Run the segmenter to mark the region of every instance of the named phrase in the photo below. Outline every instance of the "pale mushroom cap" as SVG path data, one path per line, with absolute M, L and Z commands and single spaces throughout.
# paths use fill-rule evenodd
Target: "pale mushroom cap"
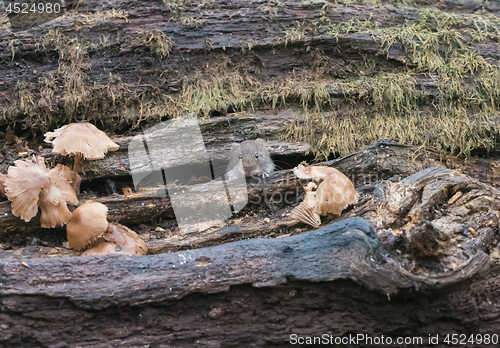
M 93 247 L 85 251 L 80 255 L 83 256 L 95 256 L 99 255 L 116 254 L 120 253 L 120 252 L 122 248 L 117 245 L 116 243 L 104 241 L 99 242 L 101 243 L 96 243 Z
M 315 180 L 324 179 L 328 176 L 334 174 L 338 174 L 345 175 L 341 173 L 341 172 L 334 168 L 325 166 L 305 166 L 301 164 L 293 169 L 294 174 L 299 178 L 306 179 L 313 179 Z
M 349 205 L 357 203 L 359 195 L 356 191 L 353 184 L 346 176 L 339 172 L 339 173 L 328 176 L 318 187 L 316 194 L 318 198 L 318 213 L 321 215 L 326 215 L 329 213 L 340 215 L 345 208 Z
M 64 225 L 69 219 L 71 214 L 67 207 L 67 203 L 76 205 L 78 202 L 76 195 L 69 182 L 61 172 L 63 168 L 48 170 L 45 166 L 43 157 L 38 156 L 28 160 L 19 160 L 15 162 L 15 166 L 10 166 L 5 182 L 5 186 L 7 197 L 12 203 L 12 213 L 26 221 L 30 221 L 37 213 L 39 206 L 42 212 L 41 217 L 41 226 L 45 228 L 60 226 Z
M 108 208 L 103 204 L 96 202 L 92 202 L 90 203 L 86 203 L 77 208 L 72 214 L 71 218 L 67 224 L 66 228 L 68 241 L 71 247 L 76 250 L 79 250 L 92 243 L 100 237 L 102 237 L 108 225 L 107 216 Z
M 147 248 L 145 242 L 141 239 L 137 233 L 123 225 L 119 224 L 115 224 L 109 223 L 104 238 L 109 242 L 115 243 L 123 249 L 119 253 L 128 255 L 133 256 L 141 256 L 146 254 Z
M 120 147 L 115 143 L 102 131 L 98 129 L 93 125 L 89 123 L 71 123 L 55 130 L 52 132 L 45 133 L 45 141 L 53 145 L 52 153 L 58 153 L 64 155 L 74 155 L 78 153 L 82 154 L 84 158 L 91 159 L 102 159 L 108 151 L 115 151 Z
M 12 211 L 13 215 L 19 217 L 25 221 L 29 221 L 38 213 L 38 201 L 43 186 L 49 183 L 48 171 L 45 166 L 43 157 L 38 156 L 28 160 L 20 160 L 14 161 L 15 165 L 9 167 L 7 177 L 4 183 L 7 197 L 12 203 Z

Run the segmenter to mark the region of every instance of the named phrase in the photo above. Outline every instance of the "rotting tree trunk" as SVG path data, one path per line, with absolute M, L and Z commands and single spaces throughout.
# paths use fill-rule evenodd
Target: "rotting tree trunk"
M 186 347 L 199 344 L 212 347 L 288 345 L 294 334 L 301 336 L 364 334 L 375 336 L 421 336 L 424 348 L 433 346 L 427 342 L 429 334 L 440 334 L 441 344 L 446 334 L 458 333 L 473 334 L 496 332 L 500 300 L 495 291 L 500 273 L 498 243 L 500 196 L 499 189 L 452 170 L 436 167 L 421 170 L 425 163 L 437 164 L 430 152 L 411 163 L 402 160 L 404 151 L 414 155 L 415 148 L 386 141 L 334 162 L 340 167 L 349 166 L 353 174 L 386 167 L 388 180 L 358 188 L 362 194 L 359 205 L 348 212 L 338 221 L 316 230 L 276 239 L 257 238 L 246 240 L 245 224 L 238 224 L 187 236 L 189 250 L 141 257 L 59 258 L 13 258 L 0 251 L 2 337 L 6 346 L 110 346 L 117 342 L 126 347 L 151 344 Z M 278 216 L 271 221 L 259 224 L 254 221 L 247 227 L 248 231 L 277 229 L 279 224 L 295 234 L 298 225 L 285 216 Z M 170 240 L 154 252 L 174 251 L 181 243 Z M 231 236 L 245 240 L 223 244 Z M 204 248 L 211 238 L 219 245 Z M 393 175 L 410 175 L 399 181 Z M 467 171 L 468 164 L 455 163 Z M 386 156 L 401 150 L 400 156 Z
M 415 146 L 402 145 L 391 141 L 382 141 L 350 155 L 321 164 L 335 167 L 347 175 L 353 182 L 357 188 L 372 187 L 382 180 L 397 176 L 408 176 L 430 166 L 438 166 L 457 170 L 467 174 L 481 181 L 494 185 L 498 185 L 500 178 L 500 161 L 475 158 L 464 161 L 457 158 L 444 161 L 439 153 L 429 150 L 424 151 Z M 164 218 L 173 218 L 173 211 L 169 198 L 151 197 L 146 192 L 142 195 L 114 195 L 101 197 L 89 196 L 80 197 L 81 202 L 90 201 L 98 201 L 109 207 L 108 220 L 127 225 L 132 224 L 136 221 L 149 222 Z M 284 197 L 288 193 L 291 200 L 295 201 L 303 192 L 302 186 L 307 182 L 296 179 L 291 170 L 283 170 L 274 173 L 264 181 L 248 179 L 249 201 L 273 203 L 273 197 Z M 39 221 L 37 217 L 27 223 L 12 215 L 9 201 L 0 202 L 0 234 L 4 233 L 19 232 L 27 233 L 39 228 Z M 198 185 L 185 185 L 180 187 L 193 192 L 200 189 Z M 257 224 L 255 231 L 262 229 Z
M 450 272 L 432 277 L 416 276 L 404 271 L 384 250 L 377 240 L 374 230 L 365 219 L 352 218 L 301 235 L 271 240 L 255 239 L 203 249 L 136 258 L 123 257 L 34 259 L 27 261 L 0 260 L 2 281 L 1 314 L 2 321 L 1 336 L 5 346 L 109 346 L 117 342 L 126 347 L 151 344 L 181 347 L 203 346 L 220 347 L 263 346 L 267 344 L 286 347 L 291 334 L 314 336 L 326 333 L 336 336 L 352 333 L 398 337 L 402 335 L 423 336 L 424 343 L 428 334 L 495 332 L 498 322 L 498 296 L 492 291 L 497 283 L 498 265 L 487 255 L 480 251 L 467 263 Z M 472 284 L 466 282 L 479 274 L 480 278 Z

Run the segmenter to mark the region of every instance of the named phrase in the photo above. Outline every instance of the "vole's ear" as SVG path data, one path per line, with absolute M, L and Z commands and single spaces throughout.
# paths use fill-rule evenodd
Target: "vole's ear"
M 259 138 L 260 139 L 256 139 L 255 142 L 256 144 L 265 146 L 265 143 L 263 139 Z

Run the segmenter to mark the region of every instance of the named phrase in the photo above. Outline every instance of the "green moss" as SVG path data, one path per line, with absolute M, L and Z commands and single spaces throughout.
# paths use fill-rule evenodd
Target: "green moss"
M 285 48 L 289 42 L 292 42 L 300 40 L 306 36 L 306 25 L 303 23 L 296 22 L 295 25 L 290 27 L 283 31 L 284 38 L 285 42 Z
M 371 110 L 344 105 L 335 111 L 317 113 L 305 112 L 287 125 L 283 139 L 309 141 L 318 160 L 324 160 L 333 154 L 346 155 L 375 142 L 379 139 L 389 138 L 402 143 L 422 146 L 436 149 L 454 154 L 468 156 L 473 149 L 480 147 L 486 149 L 491 149 L 499 145 L 498 135 L 500 131 L 500 120 L 490 117 L 486 113 L 470 114 L 464 109 L 439 110 L 439 112 L 424 112 L 413 110 L 400 116 L 380 113 L 372 113 Z
M 335 24 L 329 24 L 325 25 L 319 22 L 320 27 L 325 30 L 327 35 L 337 36 L 340 34 L 354 33 L 352 32 L 362 33 L 364 32 L 373 33 L 377 32 L 379 27 L 379 23 L 370 16 L 367 20 L 352 19 L 346 22 L 342 22 Z
M 40 49 L 58 52 L 58 68 L 38 78 L 19 82 L 15 90 L 16 100 L 3 115 L 6 120 L 24 120 L 25 126 L 43 131 L 73 120 L 98 120 L 112 129 L 124 126 L 128 129 L 191 112 L 202 118 L 208 117 L 215 112 L 250 111 L 262 106 L 277 108 L 298 104 L 303 113 L 284 127 L 284 137 L 291 141 L 308 141 L 319 158 L 327 158 L 333 154 L 347 154 L 382 138 L 390 138 L 405 143 L 434 148 L 467 156 L 475 147 L 490 148 L 498 146 L 499 125 L 497 117 L 500 101 L 500 71 L 498 64 L 479 55 L 470 41 L 497 40 L 499 20 L 482 12 L 467 16 L 414 7 L 410 10 L 420 14 L 416 20 L 386 28 L 371 17 L 363 20 L 355 18 L 344 23 L 331 24 L 325 16 L 334 5 L 328 3 L 320 10 L 318 23 L 297 22 L 280 32 L 282 43 L 279 49 L 301 51 L 301 59 L 309 59 L 299 71 L 290 70 L 279 77 L 271 78 L 265 74 L 266 68 L 254 62 L 259 60 L 252 41 L 241 42 L 241 52 L 218 53 L 209 37 L 206 42 L 206 57 L 202 67 L 188 64 L 185 71 L 162 71 L 163 77 L 182 81 L 182 85 L 169 94 L 153 85 L 145 90 L 125 84 L 118 75 L 110 74 L 109 78 L 91 84 L 88 79 L 90 64 L 85 42 L 81 37 L 67 35 L 57 30 L 46 32 L 40 40 Z M 289 43 L 302 40 L 308 35 L 337 35 L 360 32 L 369 33 L 379 42 L 383 56 L 365 58 L 366 67 L 349 62 L 350 72 L 339 75 L 334 54 L 322 52 L 318 47 L 296 45 L 292 48 Z M 147 47 L 157 59 L 167 59 L 174 43 L 161 30 L 139 32 L 131 44 L 139 47 Z M 192 17 L 187 11 L 188 2 L 166 0 L 165 4 L 174 12 L 171 20 L 184 25 L 196 25 L 203 16 Z M 273 20 L 286 5 L 278 0 L 270 0 L 258 6 L 265 19 Z M 417 81 L 433 76 L 432 97 Z M 387 66 L 396 68 L 389 73 L 373 62 L 394 58 Z M 359 0 L 347 2 L 389 6 L 386 1 Z M 212 0 L 201 3 L 202 8 L 211 8 L 216 5 Z M 332 76 L 349 76 L 344 80 L 331 82 Z M 109 47 L 108 38 L 102 37 L 100 47 Z M 391 1 L 394 6 L 413 2 Z M 337 97 L 339 84 L 344 98 Z M 332 90 L 337 94 L 333 99 Z
M 362 21 L 356 19 L 334 25 L 319 24 L 330 35 L 357 32 L 368 32 L 381 41 L 382 49 L 388 59 L 391 49 L 398 48 L 407 53 L 407 71 L 398 73 L 379 73 L 345 81 L 340 84 L 346 97 L 331 110 L 325 109 L 321 112 L 306 111 L 284 128 L 284 138 L 293 141 L 308 141 L 319 159 L 327 158 L 332 154 L 348 154 L 379 139 L 388 138 L 404 143 L 430 147 L 460 155 L 468 156 L 472 150 L 479 147 L 489 149 L 499 146 L 500 122 L 497 116 L 500 103 L 500 68 L 496 62 L 489 61 L 482 57 L 461 34 L 472 24 L 471 36 L 477 40 L 496 39 L 497 21 L 488 16 L 484 20 L 478 14 L 466 17 L 435 10 L 422 9 L 416 22 L 408 21 L 401 25 L 380 29 L 378 24 L 370 18 Z M 433 73 L 437 80 L 437 91 L 430 106 L 424 91 L 417 88 L 416 73 Z
M 343 91 L 346 96 L 355 95 L 358 99 L 363 100 L 367 103 L 373 105 L 375 110 L 393 115 L 414 110 L 417 104 L 418 96 L 415 86 L 416 82 L 414 74 L 408 73 L 382 73 L 373 77 L 363 77 L 357 81 L 346 82 L 341 84 Z
M 175 45 L 171 38 L 166 35 L 163 31 L 156 29 L 152 29 L 154 30 L 149 30 L 139 35 L 139 39 L 142 40 L 143 45 L 147 46 L 154 55 L 161 60 L 166 58 L 169 56 L 173 46 Z

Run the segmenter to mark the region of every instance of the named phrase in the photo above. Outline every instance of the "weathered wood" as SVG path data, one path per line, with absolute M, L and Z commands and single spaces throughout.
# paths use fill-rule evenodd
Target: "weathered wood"
M 80 308 L 100 309 L 115 305 L 134 305 L 180 298 L 194 292 L 203 292 L 207 293 L 227 291 L 231 285 L 250 283 L 257 287 L 277 286 L 290 280 L 329 281 L 337 279 L 351 279 L 381 293 L 393 293 L 403 288 L 415 287 L 425 290 L 448 286 L 468 278 L 489 266 L 489 257 L 480 251 L 468 263 L 437 280 L 424 277 L 416 277 L 408 272 L 404 272 L 393 262 L 388 259 L 376 237 L 375 232 L 368 221 L 358 218 L 351 218 L 297 236 L 274 239 L 253 239 L 207 248 L 159 255 L 139 257 L 106 256 L 73 258 L 32 259 L 24 261 L 0 260 L 2 271 L 2 305 L 9 310 L 21 309 L 8 300 L 11 295 L 21 295 L 58 297 L 68 299 Z
M 268 141 L 268 148 L 271 156 L 288 155 L 302 155 L 309 151 L 310 146 L 306 143 L 292 143 L 279 140 L 282 123 L 293 119 L 296 115 L 296 111 L 289 109 L 280 111 L 260 111 L 250 114 L 240 114 L 206 119 L 198 121 L 209 157 L 219 171 L 227 164 L 232 143 L 239 142 L 259 136 Z M 206 157 L 196 148 L 191 149 L 188 145 L 183 147 L 188 154 L 182 158 L 168 151 L 175 151 L 175 147 L 171 149 L 162 147 L 161 138 L 168 135 L 162 133 L 158 136 L 152 135 L 149 139 L 150 143 L 158 143 L 157 149 L 150 149 L 150 156 L 145 158 L 137 157 L 134 169 L 134 173 L 142 174 L 148 171 L 150 167 L 159 168 L 164 167 L 165 158 L 169 158 L 169 167 L 177 167 L 185 165 L 195 165 L 206 164 Z M 82 167 L 85 179 L 131 175 L 128 147 L 133 138 L 132 136 L 112 138 L 120 147 L 117 151 L 109 152 L 103 160 L 84 161 Z M 42 155 L 48 163 L 56 162 L 71 165 L 74 159 L 52 154 L 51 147 L 47 145 L 47 148 L 33 153 Z M 0 172 L 6 173 L 9 166 L 13 165 L 17 157 L 5 157 L 1 159 Z
M 117 103 L 143 103 L 137 96 L 146 91 L 160 91 L 166 95 L 178 95 L 184 80 L 219 60 L 214 55 L 221 54 L 234 61 L 243 64 L 243 68 L 262 81 L 289 76 L 293 71 L 313 70 L 318 52 L 327 55 L 331 73 L 336 77 L 326 76 L 324 82 L 332 95 L 341 95 L 342 90 L 338 88 L 339 78 L 358 76 L 358 66 L 368 57 L 383 60 L 387 66 L 401 67 L 409 63 L 408 55 L 400 45 L 396 45 L 386 54 L 381 46 L 380 38 L 369 33 L 347 33 L 334 36 L 327 35 L 321 25 L 316 27 L 319 20 L 336 24 L 351 20 L 372 18 L 383 28 L 418 19 L 418 9 L 407 8 L 404 12 L 390 6 L 370 7 L 341 5 L 327 2 L 221 1 L 216 4 L 198 0 L 189 3 L 146 1 L 138 9 L 134 1 L 122 0 L 110 5 L 98 5 L 90 1 L 67 4 L 70 11 L 55 21 L 27 30 L 12 32 L 7 24 L 0 32 L 0 63 L 8 68 L 0 70 L 0 80 L 7 82 L 0 84 L 0 110 L 6 111 L 17 98 L 15 85 L 21 81 L 36 83 L 37 79 L 57 70 L 62 53 L 51 47 L 40 46 L 40 35 L 55 26 L 71 38 L 76 37 L 86 49 L 85 58 L 92 69 L 83 69 L 89 81 L 84 81 L 84 86 L 90 87 L 95 83 L 107 85 L 110 73 L 126 84 L 127 96 Z M 159 60 L 146 42 L 145 33 L 150 30 L 158 30 L 171 37 L 175 46 L 166 61 Z M 113 129 L 119 119 L 122 123 L 121 107 L 131 105 L 116 105 L 114 97 L 103 102 L 111 104 L 105 119 L 99 121 Z M 498 47 L 495 41 L 487 39 L 483 42 L 475 43 L 475 47 L 484 57 L 498 59 Z M 417 79 L 417 89 L 432 97 L 435 92 L 435 78 L 422 76 Z M 458 12 L 485 4 L 475 0 L 470 8 L 458 0 L 441 2 L 437 6 Z M 64 110 L 64 95 L 69 93 L 62 88 L 54 90 L 50 110 Z M 98 123 L 99 104 L 92 111 L 92 117 L 81 109 L 71 120 L 91 117 Z M 26 121 L 22 112 L 13 112 L 13 119 L 1 118 L 0 125 Z M 303 33 L 292 39 L 286 35 L 300 23 L 304 23 Z M 134 124 L 141 105 L 127 110 L 131 119 L 128 125 Z M 34 101 L 27 101 L 37 111 L 46 110 Z M 469 27 L 460 28 L 459 33 L 468 38 Z M 262 102 L 262 95 L 254 99 L 257 104 Z M 37 125 L 42 131 L 48 125 Z M 493 5 L 490 13 L 498 13 Z M 35 89 L 35 98 L 41 92 Z M 248 54 L 248 46 L 254 47 Z
M 226 299 L 248 293 L 261 294 L 250 296 L 249 302 L 271 301 L 275 307 L 281 291 L 288 290 L 289 297 L 276 308 L 277 314 L 258 313 L 255 318 L 277 315 L 278 327 L 275 323 L 249 340 L 259 345 L 270 328 L 278 345 L 303 324 L 293 323 L 298 319 L 296 315 L 279 315 L 290 310 L 290 306 L 300 306 L 302 316 L 318 317 L 316 305 L 309 309 L 301 298 L 308 293 L 324 294 L 332 286 L 337 289 L 336 302 L 345 296 L 342 288 L 349 292 L 360 293 L 365 297 L 383 303 L 387 311 L 398 307 L 403 299 L 412 293 L 398 297 L 394 292 L 412 288 L 431 291 L 435 302 L 450 303 L 436 294 L 437 289 L 457 285 L 476 274 L 497 268 L 486 254 L 479 252 L 464 266 L 439 278 L 415 276 L 404 271 L 384 252 L 368 222 L 359 218 L 353 218 L 326 226 L 318 230 L 291 237 L 270 240 L 254 239 L 203 249 L 135 258 L 115 256 L 72 258 L 34 259 L 21 262 L 0 258 L 2 339 L 5 346 L 14 346 L 20 343 L 21 326 L 34 328 L 23 333 L 22 337 L 36 345 L 47 345 L 63 342 L 93 344 L 97 337 L 103 347 L 117 339 L 124 339 L 124 332 L 114 332 L 114 315 L 106 325 L 97 325 L 103 315 L 121 314 L 125 321 L 121 326 L 130 338 L 125 341 L 125 346 L 132 346 L 138 342 L 154 342 L 159 339 L 170 341 L 177 346 L 184 346 L 173 334 L 176 330 L 172 320 L 182 324 L 187 314 L 178 316 L 176 309 L 180 303 L 192 303 L 186 308 L 195 308 L 201 299 L 196 293 L 212 293 L 229 292 L 225 295 L 206 295 L 197 320 L 206 315 L 203 334 L 192 336 L 198 325 L 181 327 L 189 343 L 200 338 L 216 340 L 211 346 L 233 346 L 219 342 L 227 340 L 240 342 L 241 334 L 237 327 L 224 333 L 211 329 L 214 322 L 220 324 L 223 317 L 235 310 L 235 303 Z M 373 303 L 368 314 L 359 305 L 350 308 L 351 329 L 361 330 L 365 324 L 357 316 L 368 318 L 372 315 Z M 61 329 L 68 324 L 68 318 L 85 317 L 95 325 L 90 334 L 83 328 L 75 331 Z M 155 325 L 151 322 L 137 331 L 131 327 L 132 312 L 139 312 L 137 320 L 167 320 L 157 332 L 150 332 Z M 391 325 L 399 318 L 392 312 L 392 318 L 385 322 L 383 332 L 392 332 Z M 329 302 L 320 305 L 326 316 L 331 316 L 338 306 L 330 307 Z M 336 333 L 342 335 L 342 321 L 332 326 Z M 237 286 L 249 283 L 263 291 Z M 308 290 L 310 281 L 317 283 L 313 291 Z M 170 315 L 166 319 L 164 306 L 168 306 Z M 59 335 L 48 335 L 48 318 L 51 331 Z M 364 291 L 364 286 L 373 289 L 375 293 Z M 247 318 L 244 322 L 248 325 L 255 319 Z M 349 279 L 362 286 L 343 281 Z M 72 324 L 80 325 L 80 318 Z M 315 329 L 308 334 L 320 332 Z
M 487 164 L 484 159 L 472 158 L 465 162 L 458 159 L 449 160 L 442 162 L 440 154 L 432 151 L 424 151 L 412 146 L 403 145 L 390 141 L 381 141 L 349 156 L 322 163 L 326 165 L 333 166 L 347 175 L 358 188 L 373 185 L 383 180 L 396 176 L 407 176 L 415 173 L 429 166 L 447 166 L 466 173 L 472 177 L 497 186 L 500 182 L 500 161 L 491 160 Z M 146 193 L 142 196 L 134 196 L 117 195 L 98 197 L 82 195 L 80 199 L 80 204 L 91 200 L 100 202 L 109 207 L 108 220 L 126 225 L 156 221 L 161 218 L 170 220 L 174 216 L 170 200 L 166 197 L 151 197 Z M 249 195 L 248 200 L 250 204 L 263 204 L 278 208 L 282 208 L 296 202 L 303 193 L 302 187 L 307 181 L 297 179 L 289 169 L 274 173 L 264 181 L 260 180 L 249 180 L 247 188 Z M 27 223 L 12 215 L 9 201 L 0 202 L 0 234 L 16 232 L 28 233 L 39 228 L 39 220 L 37 216 Z M 176 189 L 195 190 L 201 189 L 199 185 L 181 185 Z M 153 190 L 156 194 L 157 190 L 165 190 L 160 188 Z

